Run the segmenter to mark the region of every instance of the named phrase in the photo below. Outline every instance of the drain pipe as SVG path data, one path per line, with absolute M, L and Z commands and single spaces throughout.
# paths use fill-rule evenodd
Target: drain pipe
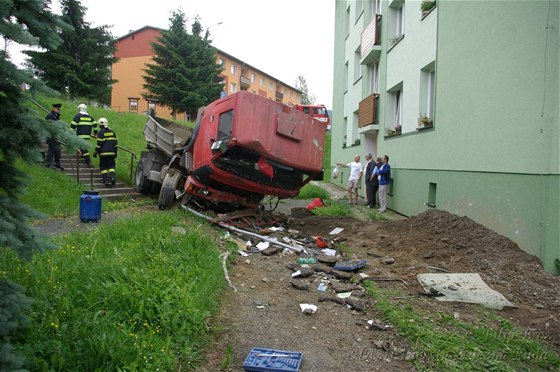
M 296 252 L 302 252 L 304 247 L 295 247 L 271 238 L 248 231 L 244 230 L 225 224 L 221 222 L 216 222 L 207 216 L 184 205 L 180 206 L 186 210 L 197 216 L 202 218 L 223 228 L 249 236 L 255 238 L 259 239 L 284 248 L 287 248 Z

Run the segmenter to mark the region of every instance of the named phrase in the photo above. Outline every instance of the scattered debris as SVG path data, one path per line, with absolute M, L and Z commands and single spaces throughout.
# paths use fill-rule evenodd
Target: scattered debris
M 358 299 L 350 297 L 346 299 L 346 305 L 357 311 L 363 311 L 365 308 L 365 302 L 359 299 Z
M 309 286 L 309 284 L 303 280 L 292 278 L 290 281 L 290 285 L 295 288 L 301 290 L 308 290 Z
M 267 256 L 271 256 L 279 252 L 283 248 L 274 245 L 265 249 L 261 252 L 262 254 Z
M 302 313 L 307 315 L 309 314 L 313 314 L 317 312 L 317 306 L 312 304 L 300 304 L 300 307 L 302 311 Z
M 328 283 L 324 281 L 320 281 L 322 282 L 318 285 L 317 290 L 323 292 L 325 292 L 326 291 L 328 287 Z
M 418 280 L 426 292 L 431 292 L 431 287 L 444 295 L 436 298 L 441 301 L 455 301 L 480 304 L 494 309 L 501 310 L 505 307 L 516 307 L 510 302 L 503 295 L 487 286 L 478 273 L 427 273 L 417 275 Z
M 336 277 L 338 279 L 344 280 L 348 280 L 352 278 L 353 274 L 352 272 L 348 272 L 333 270 L 331 270 L 332 275 Z
M 302 362 L 303 354 L 298 352 L 294 352 L 281 350 L 262 348 L 252 348 L 243 363 L 243 368 L 247 371 L 272 371 L 295 372 L 299 371 Z
M 293 277 L 308 277 L 314 274 L 314 270 L 308 267 L 301 267 L 300 269 L 290 275 Z
M 353 271 L 363 267 L 367 264 L 367 260 L 349 260 L 351 261 L 347 261 L 337 262 L 334 267 L 335 270 L 348 271 Z
M 430 251 L 428 252 L 421 257 L 424 259 L 429 259 L 433 258 L 435 253 L 432 251 Z
M 336 296 L 336 297 L 344 299 L 349 298 L 352 294 L 351 290 L 350 292 L 346 292 L 338 293 Z
M 327 248 L 325 248 L 320 251 L 326 256 L 335 257 L 337 255 L 337 251 L 333 249 Z
M 328 243 L 325 239 L 320 236 L 316 236 L 315 239 L 316 246 L 319 248 L 328 248 Z
M 337 235 L 343 231 L 345 229 L 343 228 L 338 227 L 334 228 L 330 233 L 329 231 L 329 235 Z
M 343 283 L 337 280 L 331 280 L 331 285 L 336 293 L 339 293 L 350 292 L 356 288 L 356 284 L 350 283 L 349 284 Z
M 317 258 L 313 257 L 301 257 L 296 261 L 300 264 L 313 264 L 317 263 Z
M 238 292 L 236 288 L 231 281 L 228 274 L 227 267 L 227 259 L 229 256 L 229 251 L 227 251 L 220 254 L 219 258 L 220 257 L 222 261 L 222 265 L 224 273 L 224 276 L 228 284 L 228 286 L 234 290 L 234 292 Z
M 385 258 L 384 260 L 383 258 L 383 263 L 387 265 L 393 264 L 395 263 L 395 259 L 393 258 Z
M 376 330 L 385 331 L 389 330 L 393 328 L 391 325 L 387 324 L 385 324 L 378 319 L 374 319 L 376 320 L 369 320 L 367 321 L 368 325 L 368 328 L 372 330 Z

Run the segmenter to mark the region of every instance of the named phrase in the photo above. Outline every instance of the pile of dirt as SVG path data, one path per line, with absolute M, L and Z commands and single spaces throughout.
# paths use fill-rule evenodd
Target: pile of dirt
M 270 257 L 257 253 L 247 257 L 238 257 L 234 259 L 230 275 L 239 292 L 228 291 L 221 313 L 213 323 L 222 330 L 207 354 L 207 363 L 200 369 L 204 371 L 217 371 L 226 357 L 226 350 L 232 348 L 228 370 L 241 371 L 244 358 L 252 347 L 263 347 L 302 352 L 305 360 L 302 371 L 340 371 L 405 370 L 410 369 L 411 350 L 396 332 L 374 332 L 366 327 L 368 320 L 384 318 L 375 308 L 374 301 L 366 296 L 360 298 L 361 287 L 355 287 L 351 294 L 358 297 L 363 308 L 359 309 L 344 301 L 319 302 L 325 294 L 316 290 L 324 277 L 334 281 L 333 273 L 328 274 L 318 270 L 310 277 L 302 279 L 304 289 L 294 289 L 291 276 L 298 256 L 292 253 L 279 253 Z M 336 237 L 342 242 L 334 245 L 346 259 L 367 259 L 368 263 L 360 272 L 371 276 L 403 279 L 409 285 L 404 287 L 400 281 L 379 284 L 385 287 L 400 286 L 407 290 L 422 290 L 416 279 L 416 274 L 430 272 L 478 273 L 489 286 L 500 292 L 517 307 L 497 311 L 497 315 L 504 317 L 530 334 L 545 340 L 560 351 L 560 279 L 544 272 L 537 259 L 523 251 L 510 240 L 465 217 L 460 217 L 441 211 L 430 211 L 405 220 L 389 222 L 364 222 L 352 218 L 317 216 L 294 218 L 279 216 L 278 220 L 285 228 L 300 235 L 329 237 L 329 233 L 335 226 L 345 229 Z M 453 314 L 460 313 L 462 320 L 476 322 L 477 305 L 445 302 L 412 295 L 402 302 L 414 307 Z M 318 305 L 319 309 L 314 315 L 303 315 L 299 306 L 302 302 Z M 343 279 L 338 279 L 343 286 L 352 283 Z M 332 283 L 329 289 L 331 296 L 336 295 Z

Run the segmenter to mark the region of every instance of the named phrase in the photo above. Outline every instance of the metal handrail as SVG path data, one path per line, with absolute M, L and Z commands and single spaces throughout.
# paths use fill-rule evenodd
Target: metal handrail
M 134 183 L 133 174 L 134 161 L 137 156 L 132 150 L 126 148 L 119 145 L 117 145 L 117 148 L 122 150 L 131 154 L 130 174 L 130 178 Z

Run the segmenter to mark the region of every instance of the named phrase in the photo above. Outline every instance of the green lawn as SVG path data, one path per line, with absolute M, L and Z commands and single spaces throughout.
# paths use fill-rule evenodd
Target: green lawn
M 56 238 L 54 243 L 61 248 L 35 255 L 30 262 L 17 258 L 12 250 L 0 249 L 0 279 L 7 278 L 26 287 L 26 294 L 34 299 L 29 330 L 12 341 L 18 351 L 26 356 L 29 370 L 101 371 L 134 370 L 168 371 L 191 369 L 201 358 L 201 350 L 207 340 L 209 318 L 218 307 L 217 298 L 225 283 L 219 257 L 219 248 L 204 226 L 178 212 L 146 213 L 133 218 L 126 218 L 109 225 L 101 225 L 91 232 L 73 234 Z M 185 229 L 186 233 L 172 231 L 173 227 Z

